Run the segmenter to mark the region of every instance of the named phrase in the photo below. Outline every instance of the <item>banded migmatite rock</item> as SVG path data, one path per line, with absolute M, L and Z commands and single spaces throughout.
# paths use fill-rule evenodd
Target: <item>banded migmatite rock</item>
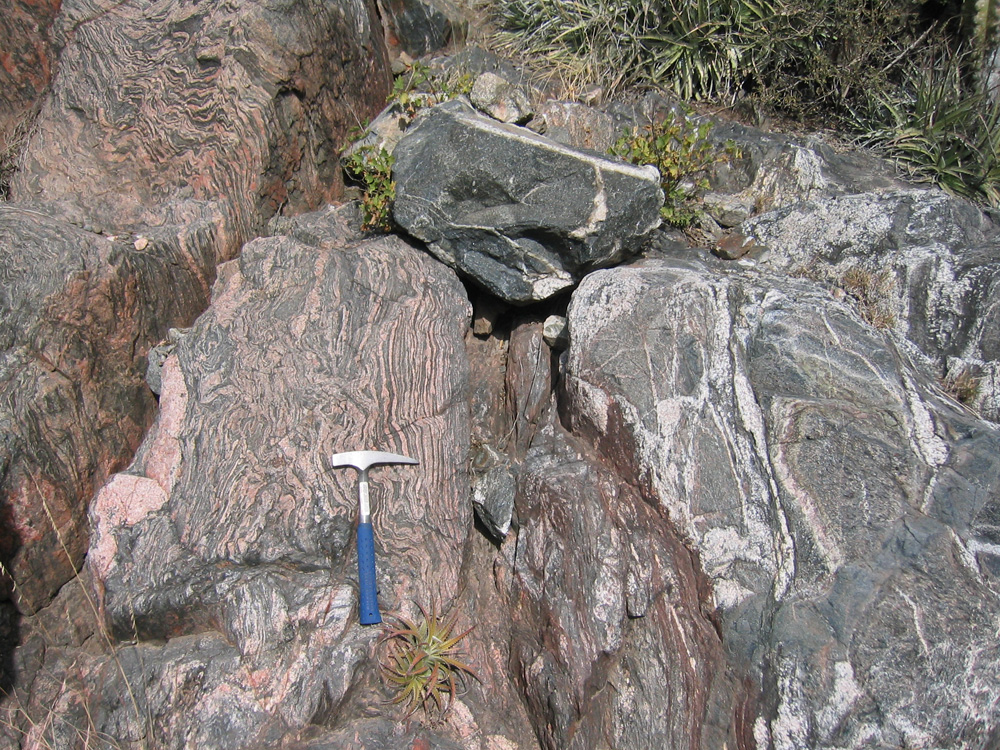
M 472 525 L 466 458 L 469 449 L 468 368 L 463 337 L 471 311 L 454 272 L 396 237 L 361 242 L 344 228 L 340 212 L 307 215 L 286 235 L 256 240 L 221 270 L 210 310 L 200 317 L 164 365 L 160 415 L 131 466 L 103 486 L 92 506 L 93 533 L 87 564 L 102 591 L 101 606 L 113 633 L 139 641 L 112 657 L 85 659 L 74 697 L 100 721 L 98 731 L 121 742 L 146 730 L 159 747 L 245 748 L 277 740 L 334 715 L 352 684 L 375 678 L 370 648 L 378 629 L 357 627 L 355 526 L 357 509 L 354 472 L 330 470 L 330 454 L 363 448 L 392 450 L 418 458 L 420 466 L 382 467 L 371 483 L 382 611 L 413 613 L 413 602 L 449 607 L 457 593 L 466 539 Z M 138 715 L 127 702 L 115 709 L 104 703 L 102 683 L 126 695 L 125 679 L 136 696 Z M 339 717 L 344 722 L 381 703 L 381 693 L 365 688 L 359 714 Z

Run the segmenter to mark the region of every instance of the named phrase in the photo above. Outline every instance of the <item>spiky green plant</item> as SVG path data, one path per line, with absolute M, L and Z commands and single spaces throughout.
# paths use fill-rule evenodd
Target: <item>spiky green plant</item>
M 479 679 L 472 667 L 460 660 L 461 652 L 459 645 L 474 626 L 458 634 L 453 634 L 457 619 L 456 611 L 446 618 L 439 617 L 435 606 L 430 613 L 418 604 L 422 618 L 418 623 L 401 616 L 394 617 L 395 623 L 385 628 L 378 641 L 383 651 L 380 661 L 380 670 L 385 681 L 395 694 L 391 700 L 392 704 L 405 704 L 408 718 L 420 707 L 429 717 L 436 715 L 441 718 L 450 708 L 456 699 L 459 684 L 469 677 Z
M 967 55 L 944 53 L 911 63 L 905 83 L 896 96 L 882 96 L 878 121 L 871 122 L 862 143 L 878 148 L 892 158 L 914 178 L 936 183 L 953 193 L 1000 206 L 1000 97 L 993 97 L 981 86 L 970 91 L 965 82 Z
M 579 84 L 599 82 L 612 92 L 642 81 L 669 86 L 686 99 L 730 94 L 750 72 L 747 53 L 753 40 L 764 37 L 763 28 L 775 18 L 771 0 L 536 0 L 499 0 L 490 4 L 500 48 L 511 53 L 543 60 L 557 68 L 568 78 Z

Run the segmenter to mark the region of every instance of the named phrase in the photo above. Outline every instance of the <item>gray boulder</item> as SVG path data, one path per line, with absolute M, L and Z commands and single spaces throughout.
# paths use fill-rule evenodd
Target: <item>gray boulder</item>
M 624 486 L 635 487 L 646 502 L 666 514 L 695 551 L 710 580 L 731 667 L 744 670 L 762 691 L 751 729 L 758 748 L 929 747 L 992 747 L 1000 714 L 1000 649 L 994 636 L 1000 624 L 996 519 L 1000 509 L 1000 430 L 943 399 L 932 380 L 914 368 L 907 353 L 815 282 L 713 268 L 692 259 L 662 259 L 591 274 L 576 291 L 569 311 L 571 343 L 566 359 L 562 411 L 569 427 L 593 440 L 599 458 L 615 468 Z
M 522 124 L 531 118 L 533 113 L 527 91 L 521 86 L 491 72 L 484 72 L 477 78 L 469 96 L 471 102 L 477 109 L 502 122 Z
M 387 44 L 390 50 L 399 50 L 413 57 L 419 57 L 440 50 L 451 42 L 463 40 L 467 32 L 468 22 L 458 4 L 447 0 L 376 0 L 385 27 Z
M 663 196 L 655 169 L 637 167 L 557 144 L 529 131 L 480 116 L 466 104 L 456 99 L 423 112 L 396 147 L 394 173 L 398 188 L 393 217 L 410 234 L 428 243 L 429 251 L 501 298 L 520 305 L 546 299 L 572 286 L 590 269 L 615 264 L 637 250 L 643 238 L 658 225 Z

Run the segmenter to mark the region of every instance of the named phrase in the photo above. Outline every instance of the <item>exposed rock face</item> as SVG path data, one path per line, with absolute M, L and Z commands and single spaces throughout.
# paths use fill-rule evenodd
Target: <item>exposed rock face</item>
M 618 477 L 587 460 L 559 428 L 550 426 L 528 455 L 519 482 L 517 505 L 521 525 L 514 564 L 513 609 L 513 666 L 523 687 L 542 747 L 557 750 L 575 748 L 706 748 L 735 747 L 736 692 L 719 636 L 701 608 L 710 591 L 661 510 L 649 505 Z
M 372 5 L 364 0 L 269 2 L 248 4 L 215 2 L 190 4 L 167 0 L 137 6 L 122 3 L 98 12 L 82 0 L 65 1 L 55 31 L 64 44 L 59 59 L 59 73 L 37 123 L 24 166 L 12 185 L 15 200 L 62 201 L 90 222 L 117 229 L 174 221 L 178 203 L 221 199 L 238 237 L 252 237 L 251 230 L 280 208 L 303 210 L 335 196 L 342 183 L 335 151 L 357 116 L 380 109 L 388 87 L 387 63 Z
M 55 48 L 60 50 L 58 72 L 28 145 L 24 167 L 12 184 L 13 203 L 2 206 L 0 254 L 15 283 L 4 288 L 0 317 L 6 351 L 0 364 L 0 422 L 6 426 L 0 473 L 0 518 L 8 528 L 0 558 L 21 585 L 25 610 L 45 602 L 79 562 L 86 546 L 85 505 L 105 478 L 128 461 L 152 418 L 155 401 L 142 382 L 146 351 L 173 326 L 187 325 L 204 309 L 218 262 L 231 258 L 275 210 L 298 211 L 336 195 L 341 183 L 335 148 L 355 117 L 378 110 L 388 86 L 387 63 L 372 5 L 362 0 L 243 3 L 161 1 L 141 4 L 98 4 L 67 0 L 52 30 Z
M 450 270 L 395 237 L 358 243 L 343 229 L 341 213 L 307 214 L 290 235 L 260 239 L 246 246 L 239 260 L 223 266 L 210 309 L 180 342 L 164 368 L 161 413 L 132 465 L 101 488 L 92 508 L 94 531 L 87 565 L 103 587 L 102 608 L 115 635 L 140 639 L 139 646 L 119 651 L 125 678 L 112 658 L 92 657 L 81 664 L 74 693 L 56 695 L 67 716 L 89 710 L 99 731 L 123 741 L 148 732 L 158 747 L 243 748 L 266 744 L 337 713 L 348 687 L 375 669 L 369 654 L 377 630 L 356 626 L 354 527 L 357 509 L 354 472 L 330 470 L 329 454 L 361 448 L 391 449 L 419 458 L 420 467 L 383 467 L 371 480 L 382 610 L 411 612 L 413 600 L 446 606 L 455 598 L 471 516 L 464 459 L 469 450 L 468 371 L 463 339 L 470 313 L 464 291 Z M 126 702 L 116 707 L 108 696 L 126 696 L 128 680 L 140 710 Z M 365 711 L 381 698 L 376 690 L 367 690 Z
M 877 295 L 887 314 L 885 323 L 897 329 L 937 363 L 942 374 L 969 369 L 979 380 L 978 394 L 971 402 L 989 419 L 1000 422 L 1000 243 L 996 229 L 975 206 L 936 191 L 909 190 L 844 196 L 794 205 L 747 222 L 742 230 L 769 249 L 760 259 L 765 267 L 786 272 L 806 272 L 813 277 L 848 286 L 848 291 L 863 298 Z
M 60 5 L 60 0 L 9 0 L 0 16 L 0 196 L 5 192 L 14 166 L 13 162 L 19 150 L 19 141 L 27 135 L 36 107 L 51 81 L 53 61 L 50 27 Z
M 995 740 L 999 648 L 993 635 L 1000 623 L 1000 599 L 996 582 L 996 516 L 1000 502 L 1000 431 L 949 403 L 889 340 L 863 322 L 854 310 L 811 282 L 715 271 L 694 260 L 660 260 L 592 274 L 577 289 L 569 311 L 571 342 L 566 365 L 564 409 L 570 426 L 595 440 L 599 452 L 644 499 L 666 514 L 694 547 L 712 583 L 722 622 L 722 635 L 733 667 L 745 668 L 763 690 L 761 712 L 753 728 L 758 747 L 947 746 L 959 738 L 965 747 L 985 747 Z
M 454 40 L 464 38 L 468 24 L 457 4 L 447 0 L 377 0 L 386 28 L 386 39 L 390 49 L 398 49 L 413 57 L 419 57 L 441 49 Z
M 395 150 L 394 176 L 397 182 L 397 198 L 393 210 L 396 221 L 410 234 L 427 242 L 432 253 L 504 300 L 522 304 L 545 299 L 572 286 L 590 269 L 616 263 L 636 250 L 640 241 L 658 224 L 662 193 L 655 169 L 640 168 L 556 144 L 529 131 L 479 116 L 466 104 L 456 99 L 433 108 L 419 116 Z
M 502 122 L 520 124 L 528 121 L 533 115 L 527 91 L 522 87 L 494 73 L 485 72 L 477 78 L 469 95 L 470 101 L 477 109 Z
M 0 450 L 0 515 L 5 531 L 0 537 L 0 558 L 19 585 L 19 607 L 29 612 L 44 604 L 80 563 L 87 543 L 86 503 L 108 476 L 128 462 L 152 420 L 156 402 L 143 381 L 143 361 L 136 342 L 157 340 L 171 324 L 183 324 L 207 304 L 214 264 L 217 218 L 209 215 L 179 231 L 173 226 L 151 232 L 146 251 L 136 251 L 130 234 L 118 237 L 93 233 L 16 204 L 0 204 L 0 263 L 7 273 L 0 297 L 0 419 L 5 437 Z

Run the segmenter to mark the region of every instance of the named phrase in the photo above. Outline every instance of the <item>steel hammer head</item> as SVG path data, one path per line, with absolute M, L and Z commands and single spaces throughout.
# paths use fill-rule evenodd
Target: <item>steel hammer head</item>
M 365 472 L 372 466 L 386 464 L 419 464 L 417 460 L 403 455 L 377 451 L 354 451 L 331 455 L 331 464 L 332 468 L 352 467 L 361 472 Z

